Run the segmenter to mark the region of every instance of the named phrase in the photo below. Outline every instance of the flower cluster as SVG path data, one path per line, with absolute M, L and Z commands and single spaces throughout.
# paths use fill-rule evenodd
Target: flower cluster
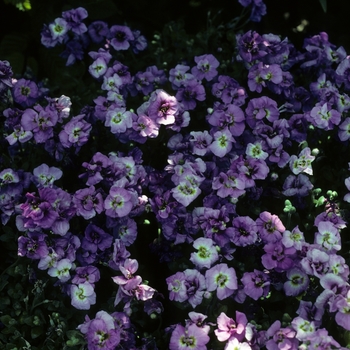
M 169 69 L 160 69 L 154 64 L 134 73 L 119 53 L 131 48 L 135 55 L 146 49 L 146 38 L 124 25 L 111 25 L 99 20 L 86 25 L 87 11 L 82 7 L 64 12 L 41 32 L 41 43 L 48 48 L 64 43 L 67 66 L 84 59 L 89 63 L 87 75 L 98 88 L 91 104 L 74 113 L 71 98 L 64 95 L 54 98 L 38 83 L 27 79 L 13 79 L 10 63 L 0 60 L 0 93 L 10 91 L 14 104 L 3 109 L 3 132 L 9 158 L 15 161 L 38 153 L 23 170 L 20 164 L 4 166 L 0 173 L 0 207 L 2 225 L 13 225 L 18 233 L 18 256 L 27 258 L 37 270 L 45 271 L 73 308 L 85 311 L 98 310 L 93 319 L 88 314 L 77 327 L 89 349 L 208 349 L 340 349 L 344 341 L 338 334 L 350 330 L 350 293 L 348 261 L 342 255 L 342 236 L 346 229 L 346 211 L 350 196 L 350 178 L 344 169 L 334 191 L 328 188 L 335 178 L 325 161 L 333 162 L 327 150 L 346 148 L 350 138 L 349 59 L 343 48 L 336 48 L 325 33 L 306 39 L 301 52 L 290 41 L 273 34 L 260 34 L 252 30 L 237 35 L 233 61 L 243 72 L 244 80 L 238 81 L 224 69 L 214 53 L 197 54 L 191 62 L 180 61 Z M 263 1 L 240 1 L 243 6 L 252 8 L 251 21 L 259 21 L 266 11 Z M 111 285 L 103 308 L 99 299 L 99 286 Z M 300 85 L 299 75 L 308 76 L 307 85 Z M 181 310 L 181 319 L 175 320 L 173 310 Z M 285 315 L 274 310 L 286 305 Z M 161 333 L 162 317 L 169 317 Z M 147 323 L 159 322 L 150 332 Z M 148 265 L 153 258 L 158 260 L 153 267 Z M 99 48 L 89 52 L 90 43 Z

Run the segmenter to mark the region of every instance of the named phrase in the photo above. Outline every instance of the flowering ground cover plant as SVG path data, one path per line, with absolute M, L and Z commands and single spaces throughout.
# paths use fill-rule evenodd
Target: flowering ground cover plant
M 349 250 L 347 224 L 349 220 L 350 178 L 348 148 L 350 136 L 349 59 L 344 48 L 333 45 L 325 32 L 305 39 L 303 48 L 298 49 L 287 39 L 274 34 L 238 29 L 243 18 L 237 18 L 214 33 L 216 39 L 200 36 L 183 47 L 171 23 L 150 42 L 139 30 L 126 25 L 90 20 L 86 8 L 79 7 L 65 11 L 42 28 L 40 43 L 49 50 L 60 48 L 66 67 L 85 68 L 75 97 L 52 94 L 50 84 L 30 76 L 15 76 L 8 61 L 0 60 L 0 72 L 2 147 L 0 176 L 1 242 L 6 268 L 1 275 L 0 343 L 4 349 L 252 349 L 344 349 L 349 347 L 350 315 Z M 240 1 L 244 14 L 252 21 L 258 21 L 267 13 L 263 1 Z M 177 48 L 178 56 L 170 54 L 167 46 Z

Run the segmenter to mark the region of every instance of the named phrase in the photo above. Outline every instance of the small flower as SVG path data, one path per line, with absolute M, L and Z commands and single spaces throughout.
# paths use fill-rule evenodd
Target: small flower
M 111 40 L 110 43 L 113 48 L 118 51 L 121 50 L 126 50 L 130 47 L 130 43 L 133 39 L 134 41 L 134 36 L 131 31 L 129 27 L 125 26 L 117 25 L 113 25 L 110 29 L 110 36 Z
M 190 261 L 192 261 L 196 266 L 196 267 L 200 269 L 204 267 L 209 269 L 219 258 L 218 253 L 214 245 L 214 243 L 212 239 L 208 238 L 204 238 L 200 237 L 193 242 L 193 247 L 198 250 L 196 253 L 191 253 Z
M 115 185 L 110 188 L 109 194 L 106 198 L 104 202 L 104 207 L 106 210 L 106 215 L 114 218 L 117 217 L 123 217 L 129 214 L 133 207 L 133 196 L 131 192 L 123 188 L 122 188 Z
M 201 328 L 194 324 L 184 327 L 178 323 L 173 331 L 171 337 L 169 347 L 170 350 L 205 350 L 207 349 L 206 345 L 210 339 L 207 333 Z
M 232 135 L 228 129 L 223 129 L 225 130 L 215 132 L 214 136 L 214 140 L 209 147 L 213 154 L 221 158 L 231 151 L 232 147 L 232 143 L 235 142 L 234 137 L 233 139 Z
M 191 69 L 191 73 L 195 76 L 195 78 L 199 80 L 203 80 L 204 78 L 208 81 L 211 81 L 218 73 L 216 69 L 219 65 L 219 61 L 211 54 L 207 54 L 205 55 L 197 56 L 196 55 L 194 59 L 197 64 L 197 66 L 196 66 Z
M 94 305 L 96 302 L 96 295 L 94 291 L 94 287 L 88 282 L 84 282 L 77 285 L 73 284 L 70 289 L 71 301 L 72 307 L 73 305 L 76 309 L 83 310 L 89 310 L 91 305 Z
M 206 271 L 205 275 L 206 279 L 207 289 L 209 291 L 216 291 L 218 299 L 222 300 L 232 295 L 234 291 L 238 289 L 236 273 L 234 268 L 229 268 L 226 263 L 222 263 L 217 265 Z
M 236 311 L 236 321 L 229 317 L 223 312 L 218 316 L 217 321 L 218 328 L 214 331 L 216 336 L 219 341 L 223 342 L 227 340 L 234 339 L 234 338 L 241 342 L 244 339 L 246 326 L 248 322 L 247 318 L 245 314 L 238 311 Z
M 295 267 L 287 271 L 286 276 L 288 280 L 284 284 L 284 290 L 287 296 L 297 296 L 299 295 L 307 289 L 309 284 L 309 279 L 306 273 L 301 270 Z
M 53 267 L 52 267 L 48 270 L 48 274 L 52 277 L 56 277 L 62 282 L 67 282 L 70 278 L 70 269 L 72 268 L 72 264 L 70 260 L 68 259 L 62 259 Z

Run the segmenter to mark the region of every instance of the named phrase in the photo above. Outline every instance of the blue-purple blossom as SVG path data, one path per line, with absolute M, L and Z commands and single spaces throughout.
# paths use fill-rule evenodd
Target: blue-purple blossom
M 12 83 L 12 77 L 13 75 L 12 68 L 9 62 L 5 60 L 4 61 L 0 61 L 0 93 L 6 89 L 6 88 L 10 88 L 13 86 Z
M 68 29 L 72 31 L 72 32 L 76 34 L 81 35 L 87 31 L 87 27 L 86 26 L 83 22 L 84 19 L 88 17 L 88 13 L 86 9 L 79 7 L 80 8 L 72 9 L 67 11 L 63 11 L 62 14 L 63 19 L 66 21 Z
M 216 69 L 219 65 L 219 61 L 211 54 L 205 54 L 207 55 L 195 56 L 194 59 L 198 66 L 192 67 L 191 72 L 197 80 L 203 80 L 204 78 L 208 81 L 211 81 L 218 73 Z
M 77 284 L 72 284 L 70 289 L 71 303 L 76 309 L 82 310 L 86 310 L 90 309 L 90 306 L 95 304 L 96 302 L 96 293 L 95 293 L 93 285 L 86 281 L 87 282 Z
M 254 269 L 254 272 L 244 272 L 243 276 L 240 281 L 242 282 L 244 287 L 243 289 L 245 294 L 252 298 L 252 299 L 257 300 L 262 297 L 266 297 L 270 290 L 270 286 L 271 282 L 268 273 Z
M 33 175 L 34 175 L 33 179 L 37 186 L 38 187 L 53 187 L 53 183 L 57 180 L 58 180 L 62 177 L 63 173 L 59 168 L 54 167 L 50 167 L 46 164 L 44 163 L 37 167 L 33 170 Z
M 120 25 L 113 25 L 110 29 L 110 44 L 114 49 L 118 51 L 121 50 L 126 50 L 130 47 L 130 43 L 133 39 L 134 41 L 134 36 L 131 31 L 129 27 Z
M 217 265 L 206 271 L 205 275 L 206 279 L 207 289 L 209 291 L 216 291 L 216 294 L 219 300 L 225 299 L 232 295 L 234 291 L 238 289 L 236 272 L 235 272 L 234 268 L 230 267 L 226 263 L 222 263 Z
M 92 127 L 89 123 L 84 120 L 85 115 L 81 114 L 72 118 L 64 127 L 62 131 L 59 134 L 59 138 L 63 147 L 68 148 L 73 147 L 71 146 L 79 147 L 83 146 L 88 141 L 89 137 Z
M 217 318 L 217 324 L 218 328 L 214 331 L 217 338 L 220 342 L 223 342 L 235 338 L 239 341 L 242 341 L 245 337 L 246 326 L 248 322 L 247 318 L 245 314 L 238 311 L 236 311 L 236 315 L 235 320 L 229 317 L 222 311 Z
M 300 268 L 293 267 L 293 268 L 287 271 L 286 276 L 288 280 L 284 283 L 283 287 L 286 294 L 286 295 L 291 296 L 297 296 L 299 295 L 307 289 L 309 284 L 309 279 L 306 273 L 299 269 Z
M 39 90 L 37 85 L 34 81 L 28 80 L 22 78 L 17 81 L 13 83 L 12 93 L 13 95 L 14 101 L 23 107 L 28 107 L 32 106 L 36 102 L 39 97 Z
M 198 252 L 192 253 L 191 252 L 190 261 L 195 264 L 197 268 L 201 269 L 202 268 L 210 268 L 219 258 L 219 256 L 213 241 L 213 239 L 200 237 L 193 242 L 193 246 Z
M 184 327 L 178 323 L 173 331 L 170 339 L 169 350 L 176 350 L 180 349 L 187 350 L 205 350 L 207 349 L 206 345 L 210 339 L 207 333 L 203 329 L 198 327 L 195 323 L 188 326 Z

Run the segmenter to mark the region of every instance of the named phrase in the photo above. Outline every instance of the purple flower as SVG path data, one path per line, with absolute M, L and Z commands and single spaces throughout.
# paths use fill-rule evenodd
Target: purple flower
M 130 42 L 132 49 L 132 51 L 136 54 L 137 54 L 142 51 L 144 51 L 147 47 L 148 45 L 146 37 L 143 35 L 140 34 L 142 33 L 138 30 L 133 30 L 132 33 L 135 39 Z
M 219 61 L 211 54 L 207 54 L 205 55 L 197 56 L 196 55 L 194 59 L 198 66 L 192 67 L 191 72 L 197 80 L 203 80 L 204 78 L 208 81 L 211 81 L 218 73 L 216 69 L 219 65 Z
M 104 231 L 99 227 L 93 224 L 89 224 L 86 228 L 84 233 L 85 235 L 83 239 L 82 240 L 82 248 L 88 250 L 92 252 L 96 252 L 97 248 L 103 251 L 111 247 L 113 239 L 113 237 Z
M 83 310 L 89 310 L 91 305 L 94 305 L 96 302 L 96 296 L 93 285 L 86 281 L 86 282 L 78 284 L 79 285 L 72 284 L 70 289 L 71 303 L 76 309 Z
M 216 131 L 213 136 L 214 140 L 209 147 L 213 154 L 221 158 L 231 151 L 232 147 L 232 143 L 236 142 L 232 135 L 228 129 L 222 129 L 224 130 Z
M 274 243 L 282 239 L 282 233 L 286 230 L 282 222 L 277 215 L 274 215 L 266 211 L 260 213 L 259 218 L 257 218 L 256 223 L 261 239 L 266 243 L 270 242 Z
M 270 279 L 268 274 L 258 270 L 254 269 L 254 272 L 245 272 L 241 280 L 243 284 L 245 294 L 252 298 L 252 299 L 257 300 L 262 297 L 266 297 L 270 290 Z
M 116 107 L 108 110 L 106 114 L 105 126 L 106 126 L 110 127 L 113 134 L 117 134 L 126 132 L 127 129 L 132 127 L 133 120 L 132 117 L 132 113 L 124 108 L 120 108 Z
M 39 96 L 39 91 L 38 87 L 35 82 L 21 78 L 16 82 L 14 83 L 12 91 L 13 95 L 14 101 L 23 107 L 29 107 L 33 105 L 37 100 Z
M 310 118 L 309 118 L 313 125 L 321 129 L 327 130 L 331 130 L 335 128 L 333 127 L 341 122 L 341 115 L 337 110 L 331 109 L 330 108 L 327 103 L 323 104 L 315 107 L 311 110 L 310 114 Z
M 284 283 L 283 287 L 286 294 L 286 295 L 291 296 L 297 296 L 299 295 L 306 290 L 307 290 L 309 283 L 309 279 L 306 273 L 299 269 L 300 268 L 293 267 L 293 268 L 287 271 L 286 276 L 288 280 Z
M 134 197 L 133 193 L 123 188 L 122 188 L 115 185 L 110 188 L 109 194 L 106 198 L 104 202 L 104 207 L 106 210 L 106 215 L 114 218 L 117 217 L 123 217 L 129 214 L 132 209 L 134 205 Z
M 67 22 L 62 18 L 56 18 L 53 23 L 49 24 L 48 28 L 53 42 L 51 43 L 50 44 L 47 40 L 43 40 L 43 36 L 42 39 L 42 43 L 47 47 L 54 46 L 58 43 L 62 44 L 63 43 L 68 39 L 68 37 L 67 33 L 69 28 Z M 44 34 L 44 38 L 46 39 L 47 35 Z M 45 45 L 49 44 L 49 46 Z
M 243 60 L 247 62 L 251 62 L 257 59 L 261 58 L 267 54 L 265 47 L 263 43 L 263 38 L 256 32 L 249 31 L 242 35 L 237 35 L 237 39 L 239 54 Z
M 260 22 L 262 16 L 266 15 L 266 6 L 263 0 L 239 0 L 239 3 L 243 6 L 245 7 L 252 6 L 250 17 L 250 20 L 253 22 Z
M 242 246 L 242 247 L 253 244 L 257 241 L 258 237 L 257 232 L 257 228 L 256 224 L 254 220 L 247 216 L 240 216 L 233 219 L 232 224 L 233 228 L 231 241 L 237 246 Z
M 34 107 L 36 109 L 26 109 L 23 114 L 21 120 L 21 124 L 24 130 L 33 132 L 36 143 L 45 143 L 49 139 L 53 137 L 53 127 L 57 124 L 58 118 L 58 113 L 54 110 L 48 106 L 44 108 L 38 105 Z
M 12 83 L 12 78 L 13 74 L 12 69 L 9 62 L 5 60 L 3 61 L 0 60 L 0 93 L 6 89 L 6 88 L 10 88 L 13 86 Z
M 245 314 L 238 311 L 236 311 L 236 321 L 228 316 L 222 311 L 217 318 L 217 324 L 218 328 L 214 331 L 217 338 L 220 342 L 223 342 L 234 338 L 241 342 L 244 339 L 245 335 L 246 326 L 248 322 L 247 318 Z
M 179 64 L 174 68 L 170 69 L 169 74 L 169 80 L 172 84 L 173 89 L 176 90 L 187 83 L 187 82 L 192 80 L 196 78 L 191 74 L 186 72 L 191 68 L 187 66 Z
M 107 64 L 104 58 L 102 57 L 98 57 L 89 67 L 89 72 L 93 77 L 97 79 L 99 78 L 105 74 L 107 70 Z
M 118 51 L 121 50 L 127 50 L 130 46 L 130 41 L 134 40 L 134 36 L 131 31 L 129 27 L 125 26 L 117 25 L 113 25 L 110 29 L 110 44 L 114 49 Z
M 124 217 L 120 219 L 119 219 L 116 224 L 113 228 L 113 234 L 116 238 L 121 240 L 125 245 L 125 246 L 129 246 L 133 244 L 137 237 L 137 226 L 136 222 L 128 217 Z
M 286 178 L 284 183 L 283 186 L 283 192 L 282 192 L 286 197 L 293 196 L 304 197 L 308 195 L 310 191 L 313 187 L 313 185 L 310 181 L 307 175 L 301 173 L 296 176 L 294 175 L 290 175 Z
M 59 134 L 59 138 L 61 143 L 65 148 L 69 148 L 73 146 L 77 147 L 81 147 L 88 141 L 90 133 L 92 126 L 84 120 L 85 115 L 81 114 L 72 118 L 64 127 L 62 131 Z
M 200 195 L 201 191 L 201 190 L 198 186 L 198 184 L 195 180 L 195 182 L 184 179 L 174 188 L 171 191 L 173 197 L 181 204 L 186 207 L 191 203 Z
M 156 122 L 156 123 L 166 125 L 173 124 L 175 121 L 175 115 L 178 110 L 178 104 L 177 99 L 173 96 L 168 95 L 166 92 L 160 89 L 158 89 L 152 93 L 149 102 L 148 112 L 148 116 Z
M 290 270 L 294 265 L 293 254 L 297 251 L 293 247 L 287 248 L 282 245 L 281 241 L 277 241 L 268 243 L 264 247 L 266 254 L 262 255 L 261 260 L 264 267 L 269 270 L 273 269 L 278 272 Z
M 297 349 L 299 342 L 295 337 L 297 333 L 291 327 L 281 328 L 281 322 L 277 320 L 270 327 L 267 331 L 266 334 L 267 337 L 273 339 L 268 340 L 265 347 L 269 350 L 292 349 Z
M 82 22 L 84 19 L 88 17 L 88 13 L 85 8 L 80 7 L 79 8 L 66 11 L 62 12 L 62 16 L 66 22 L 67 24 L 68 29 L 75 33 L 76 34 L 81 35 L 87 31 L 87 29 L 86 25 Z
M 298 174 L 304 172 L 310 175 L 313 175 L 313 171 L 311 165 L 312 162 L 315 158 L 316 157 L 311 155 L 311 150 L 308 146 L 300 152 L 298 157 L 294 155 L 291 156 L 289 162 L 290 169 L 292 170 L 293 174 L 297 175 Z
M 87 28 L 89 36 L 94 43 L 100 43 L 104 40 L 109 36 L 109 30 L 108 25 L 106 22 L 97 20 L 91 23 Z
M 48 274 L 52 277 L 57 277 L 62 283 L 67 282 L 70 278 L 70 270 L 72 267 L 72 262 L 68 259 L 62 259 L 56 263 L 55 266 L 51 267 L 48 271 Z
M 199 305 L 200 305 L 203 299 L 204 291 L 205 291 L 206 283 L 204 276 L 198 271 L 194 269 L 186 269 L 184 272 L 186 292 L 187 297 L 186 299 L 191 305 L 194 308 Z
M 301 251 L 305 243 L 304 233 L 300 231 L 298 226 L 296 226 L 292 231 L 286 230 L 283 232 L 282 243 L 285 247 L 290 248 L 288 247 L 293 247 L 297 250 Z
M 172 350 L 205 350 L 207 349 L 206 345 L 210 339 L 207 333 L 201 328 L 194 324 L 184 327 L 178 323 L 173 331 L 170 340 L 169 349 Z
M 95 186 L 91 186 L 88 188 L 77 190 L 73 196 L 73 202 L 77 209 L 77 215 L 81 215 L 84 219 L 88 220 L 94 217 L 97 213 L 99 214 L 103 212 L 104 208 L 103 202 L 103 198 L 101 193 L 95 191 Z
M 293 319 L 291 323 L 292 327 L 296 330 L 296 338 L 299 340 L 307 340 L 313 337 L 316 328 L 315 324 L 312 320 L 311 322 L 303 318 L 298 316 Z
M 300 263 L 302 268 L 308 275 L 312 275 L 321 278 L 324 274 L 328 272 L 329 267 L 328 266 L 329 259 L 329 255 L 325 252 L 315 247 L 310 247 L 307 252 L 306 257 L 303 258 Z
M 315 239 L 314 243 L 320 245 L 324 250 L 330 252 L 328 253 L 333 253 L 341 249 L 341 239 L 340 234 L 338 230 L 331 222 L 327 221 L 320 221 L 317 226 L 318 227 L 318 231 L 315 235 Z
M 234 291 L 238 289 L 236 273 L 234 268 L 229 268 L 226 263 L 222 263 L 217 265 L 206 271 L 205 275 L 206 279 L 207 289 L 209 291 L 216 291 L 217 296 L 220 301 L 232 295 Z
M 33 172 L 34 177 L 33 178 L 34 181 L 37 185 L 37 187 L 53 187 L 54 182 L 62 177 L 63 173 L 61 170 L 55 167 L 50 167 L 46 164 L 44 163 L 34 169 Z
M 94 283 L 98 282 L 100 278 L 100 272 L 97 267 L 93 266 L 86 266 L 82 267 L 78 267 L 74 270 L 75 274 L 71 282 L 74 284 L 81 284 L 85 282 L 92 284 L 90 285 L 94 285 Z
M 196 100 L 200 101 L 204 101 L 206 96 L 204 86 L 198 81 L 194 79 L 187 82 L 184 86 L 179 88 L 176 94 L 177 99 L 182 105 L 185 110 L 194 110 L 197 104 Z
M 27 193 L 26 195 L 27 201 L 19 207 L 22 209 L 22 214 L 24 218 L 24 227 L 34 228 L 38 226 L 42 228 L 51 228 L 51 227 L 58 217 L 58 213 L 54 209 L 53 204 L 57 197 L 56 191 L 50 188 L 39 188 L 39 198 L 33 193 Z
M 27 237 L 21 235 L 18 239 L 18 256 L 24 257 L 25 256 L 31 259 L 41 259 L 45 257 L 49 254 L 49 250 L 46 241 L 47 235 L 44 234 L 37 231 L 27 232 Z
M 257 122 L 265 119 L 272 123 L 279 118 L 279 111 L 276 102 L 268 97 L 264 96 L 263 97 L 255 98 L 250 100 L 247 107 L 245 111 L 246 115 L 246 121 L 248 125 L 252 128 L 254 128 Z
M 342 141 L 346 141 L 350 139 L 350 118 L 348 117 L 343 120 L 343 121 L 339 126 L 338 133 L 339 139 Z
M 169 299 L 175 301 L 182 302 L 186 301 L 188 297 L 187 294 L 187 289 L 185 283 L 185 274 L 182 272 L 177 272 L 177 273 L 165 279 L 168 286 L 169 294 Z
M 216 248 L 212 239 L 200 237 L 193 242 L 193 247 L 198 251 L 195 253 L 191 253 L 190 261 L 196 265 L 196 267 L 200 269 L 204 267 L 209 269 L 219 258 Z
M 88 350 L 111 350 L 116 348 L 119 344 L 121 340 L 121 331 L 118 326 L 116 321 L 113 316 L 102 310 L 97 313 L 94 319 L 90 320 L 86 315 L 85 322 L 77 327 L 78 331 L 79 329 L 82 334 L 84 334 L 87 342 Z
M 73 65 L 76 61 L 77 60 L 82 60 L 84 57 L 84 53 L 83 46 L 80 42 L 75 40 L 71 40 L 66 44 L 66 48 L 65 49 L 60 55 L 60 57 L 65 58 L 67 59 L 66 63 L 66 67 L 67 66 Z

